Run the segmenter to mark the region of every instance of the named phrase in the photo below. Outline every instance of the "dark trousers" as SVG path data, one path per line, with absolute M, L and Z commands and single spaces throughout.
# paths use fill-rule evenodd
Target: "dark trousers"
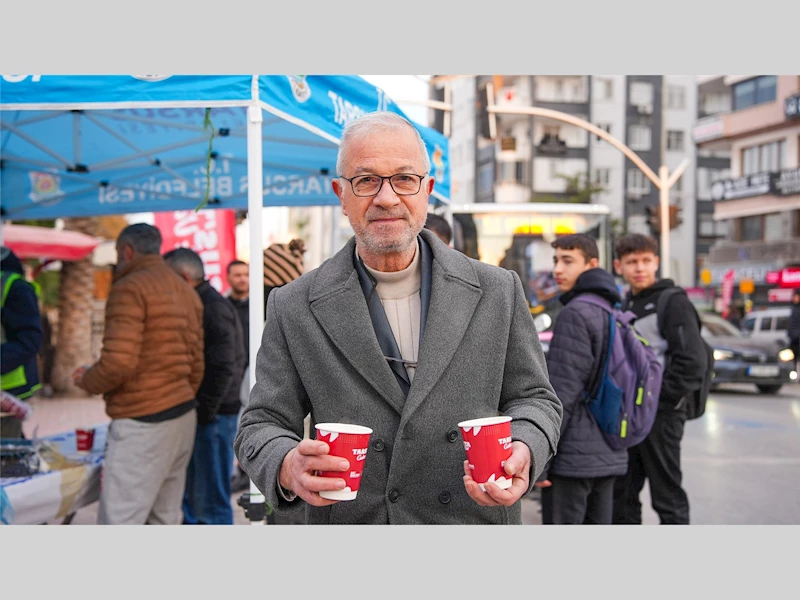
M 683 435 L 686 412 L 660 408 L 651 431 L 647 438 L 640 444 L 629 449 L 629 466 L 627 475 L 617 479 L 614 488 L 614 524 L 642 524 L 642 507 L 639 496 L 644 486 L 645 480 L 649 481 L 653 509 L 659 515 L 661 524 L 689 524 L 689 505 L 688 496 L 682 486 L 682 475 L 680 463 L 680 446 Z
M 573 478 L 551 475 L 549 479 L 553 485 L 541 489 L 542 519 L 544 524 L 612 524 L 614 482 L 616 478 L 612 476 L 593 478 Z
M 183 508 L 184 524 L 233 524 L 233 514 L 231 504 L 231 477 L 233 466 L 234 453 L 233 444 L 237 427 L 237 414 L 231 415 L 218 415 L 214 423 L 197 425 L 193 451 L 187 471 Z

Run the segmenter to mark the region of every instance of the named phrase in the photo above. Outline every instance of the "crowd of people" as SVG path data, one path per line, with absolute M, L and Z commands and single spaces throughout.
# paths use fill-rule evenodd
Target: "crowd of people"
M 521 524 L 521 499 L 540 487 L 544 524 L 641 524 L 641 490 L 648 481 L 653 505 L 663 524 L 689 524 L 689 499 L 682 485 L 680 448 L 686 417 L 686 398 L 699 388 L 708 369 L 694 308 L 684 293 L 671 294 L 665 319 L 657 315 L 658 296 L 677 287 L 671 279 L 658 279 L 658 246 L 653 238 L 632 233 L 616 241 L 614 268 L 631 289 L 623 298 L 612 274 L 600 268 L 597 242 L 586 234 L 563 235 L 553 242 L 553 276 L 563 304 L 545 357 L 518 273 L 475 260 L 450 247 L 452 231 L 446 220 L 428 213 L 428 201 L 435 184 L 426 148 L 414 126 L 394 113 L 370 113 L 348 124 L 341 139 L 333 188 L 355 234 L 336 255 L 305 274 L 302 240 L 272 245 L 264 251 L 265 324 L 255 365 L 249 362 L 249 265 L 237 260 L 227 266 L 228 298 L 210 286 L 199 254 L 184 247 L 162 254 L 159 229 L 143 223 L 127 226 L 116 239 L 117 263 L 106 309 L 103 348 L 98 362 L 76 369 L 73 382 L 89 394 L 102 394 L 110 420 L 97 522 L 104 524 L 233 524 L 230 495 L 252 483 L 264 494 L 273 522 L 352 524 Z M 598 388 L 610 350 L 611 307 L 634 312 L 636 328 L 658 360 L 662 376 L 657 414 L 643 442 L 620 450 L 609 445 L 587 401 Z M 23 399 L 37 391 L 35 356 L 41 338 L 35 287 L 23 279 L 18 258 L 3 249 L 3 389 Z M 503 465 L 512 486 L 478 485 L 465 458 L 457 423 L 497 415 L 511 416 L 511 455 Z M 319 493 L 343 488 L 344 479 L 319 476 L 320 471 L 345 472 L 350 464 L 330 454 L 328 444 L 306 433 L 322 422 L 353 423 L 373 430 L 357 501 L 337 501 Z M 796 294 L 791 333 L 794 348 L 800 344 L 800 298 Z M 22 437 L 20 423 L 4 418 L 2 437 Z M 584 294 L 598 299 L 595 303 L 575 301 Z M 255 385 L 251 391 L 249 369 L 255 369 Z

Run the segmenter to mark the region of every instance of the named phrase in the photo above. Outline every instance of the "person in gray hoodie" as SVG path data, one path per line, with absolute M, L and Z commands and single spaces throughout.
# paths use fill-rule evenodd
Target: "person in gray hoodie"
M 628 461 L 627 450 L 611 450 L 586 403 L 587 394 L 596 389 L 608 347 L 609 314 L 600 307 L 583 302 L 573 302 L 580 294 L 593 294 L 606 301 L 612 307 L 622 301 L 612 274 L 598 267 L 599 254 L 595 239 L 585 234 L 573 234 L 558 238 L 551 245 L 555 250 L 553 276 L 561 294 L 560 301 L 565 305 L 556 321 L 547 356 L 547 367 L 551 384 L 563 406 L 561 433 L 556 453 L 537 485 L 542 488 L 542 524 L 612 524 L 615 477 L 626 474 Z

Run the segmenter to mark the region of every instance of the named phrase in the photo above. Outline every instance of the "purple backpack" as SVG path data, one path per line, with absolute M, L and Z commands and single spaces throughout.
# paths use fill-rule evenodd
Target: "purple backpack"
M 638 317 L 632 312 L 612 308 L 606 300 L 592 294 L 580 294 L 572 302 L 580 301 L 597 306 L 609 313 L 609 342 L 606 360 L 603 364 L 594 396 L 586 392 L 588 406 L 610 447 L 617 450 L 631 447 L 642 442 L 650 432 L 657 414 L 662 377 L 662 368 L 649 344 L 635 332 L 632 323 Z

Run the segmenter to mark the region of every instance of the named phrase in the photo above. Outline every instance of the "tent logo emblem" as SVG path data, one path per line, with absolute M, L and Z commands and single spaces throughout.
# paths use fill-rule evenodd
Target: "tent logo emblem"
M 297 102 L 303 103 L 309 100 L 311 96 L 311 90 L 306 80 L 307 75 L 289 75 L 287 77 L 291 85 L 292 94 Z
M 36 203 L 64 194 L 60 188 L 60 178 L 54 174 L 42 172 L 29 171 L 29 175 L 31 183 L 31 192 L 29 198 Z
M 135 78 L 144 81 L 154 82 L 157 81 L 162 81 L 172 76 L 170 75 L 131 75 Z

